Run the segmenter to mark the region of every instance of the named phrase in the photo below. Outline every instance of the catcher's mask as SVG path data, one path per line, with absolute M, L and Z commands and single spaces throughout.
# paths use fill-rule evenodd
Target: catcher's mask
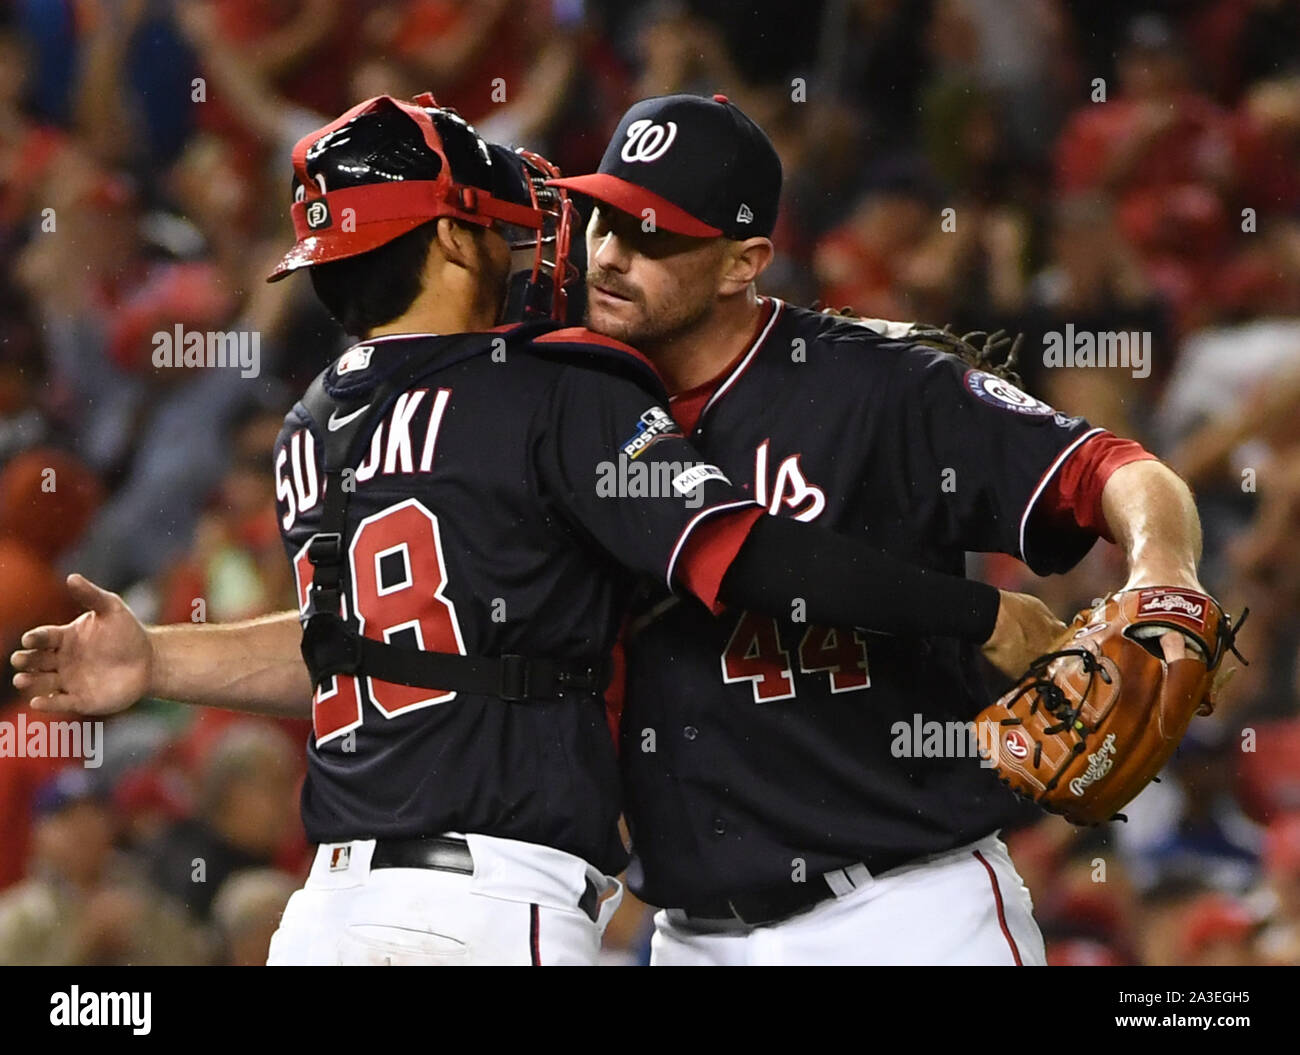
M 510 148 L 492 142 L 487 146 L 493 159 L 494 195 L 508 201 L 526 201 L 542 215 L 542 225 L 538 229 L 501 222 L 495 227 L 509 243 L 512 253 L 512 267 L 503 322 L 546 317 L 566 322 L 569 286 L 582 279 L 578 269 L 569 259 L 571 230 L 575 211 L 565 189 L 545 185 L 546 181 L 555 178 L 560 170 L 544 157 L 523 148 Z
M 559 170 L 538 155 L 487 144 L 455 110 L 439 107 L 431 94 L 423 92 L 408 103 L 385 95 L 366 100 L 297 142 L 293 151 L 293 201 L 291 213 L 297 240 L 267 279 L 275 282 L 297 269 L 356 256 L 382 246 L 434 218 L 448 216 L 498 231 L 512 248 L 511 305 L 502 321 L 518 321 L 526 317 L 564 317 L 567 285 L 577 274 L 567 260 L 573 207 L 564 192 L 543 184 Z

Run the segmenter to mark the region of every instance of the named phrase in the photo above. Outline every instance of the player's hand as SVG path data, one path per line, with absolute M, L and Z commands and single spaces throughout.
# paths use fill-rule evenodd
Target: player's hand
M 1000 602 L 994 631 L 982 647 L 983 654 L 997 669 L 1011 677 L 1020 677 L 1034 659 L 1053 649 L 1066 629 L 1066 625 L 1054 615 L 1042 601 L 1030 595 L 999 590 Z
M 68 625 L 37 627 L 22 635 L 22 649 L 13 654 L 10 661 L 17 671 L 12 683 L 28 698 L 34 710 L 49 710 L 99 716 L 117 713 L 130 707 L 148 692 L 152 674 L 152 648 L 144 627 L 118 595 L 108 592 L 76 573 L 66 580 L 71 594 L 87 611 Z

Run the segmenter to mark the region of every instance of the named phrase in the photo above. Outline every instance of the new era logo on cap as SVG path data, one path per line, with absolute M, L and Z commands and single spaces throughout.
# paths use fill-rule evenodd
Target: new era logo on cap
M 627 111 L 608 145 L 597 173 L 548 181 L 590 196 L 641 219 L 651 214 L 657 228 L 702 238 L 769 236 L 775 224 L 782 181 L 781 163 L 770 140 L 758 126 L 724 96 L 669 95 L 640 101 Z

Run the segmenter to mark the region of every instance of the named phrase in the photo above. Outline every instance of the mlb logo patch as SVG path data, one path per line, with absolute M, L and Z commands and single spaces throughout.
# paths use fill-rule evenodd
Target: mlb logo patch
M 342 375 L 367 369 L 370 365 L 373 352 L 373 346 L 357 346 L 345 352 L 339 361 L 336 373 Z
M 334 872 L 346 871 L 350 863 L 351 848 L 348 844 L 341 846 L 336 846 L 331 849 L 329 871 Z

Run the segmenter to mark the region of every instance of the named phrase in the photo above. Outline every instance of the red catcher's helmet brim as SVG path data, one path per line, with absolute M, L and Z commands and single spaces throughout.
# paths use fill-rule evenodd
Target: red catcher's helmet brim
M 364 232 L 351 233 L 337 232 L 324 232 L 307 236 L 290 248 L 267 278 L 268 283 L 277 281 L 302 268 L 356 256 L 388 243 L 428 221 L 428 217 L 417 216 L 368 224 Z

